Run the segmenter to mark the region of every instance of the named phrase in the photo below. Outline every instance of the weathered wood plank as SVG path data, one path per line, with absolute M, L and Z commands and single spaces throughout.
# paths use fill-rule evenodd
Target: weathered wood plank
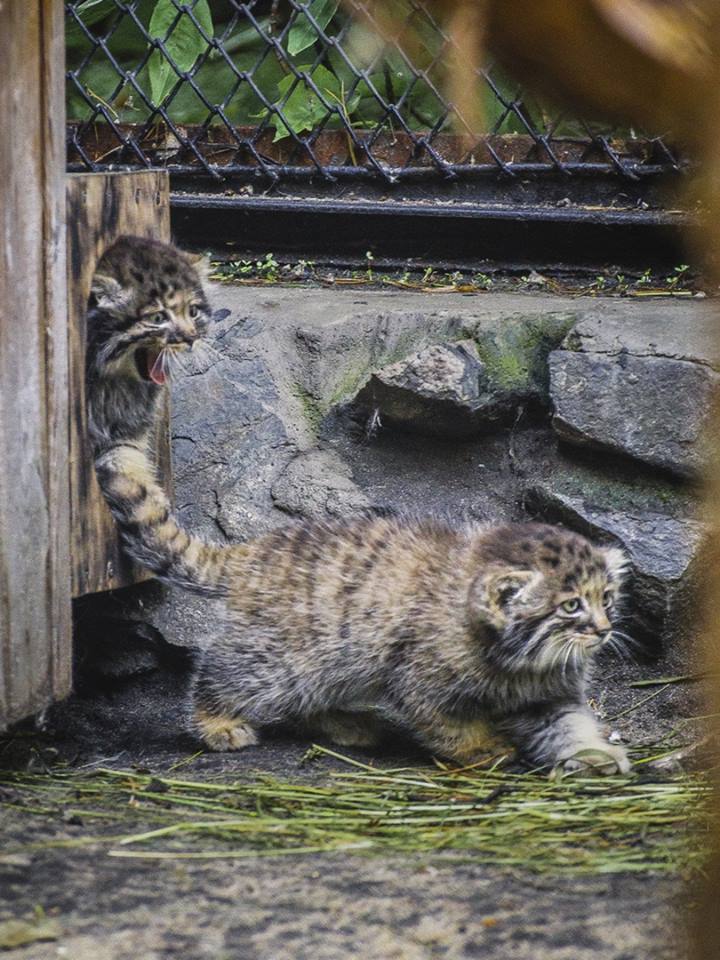
M 8 135 L 0 138 L 0 230 L 3 236 L 0 245 L 0 727 L 35 712 L 69 691 L 71 643 L 68 551 L 69 511 L 67 475 L 68 421 L 65 277 L 63 3 L 59 0 L 31 0 L 22 4 L 0 4 L 0 115 Z
M 92 277 L 99 258 L 119 235 L 128 234 L 170 240 L 168 174 L 162 170 L 128 173 L 70 175 L 67 179 L 70 382 L 71 411 L 70 416 L 71 564 L 73 596 L 122 587 L 146 579 L 148 574 L 130 563 L 122 550 L 114 523 L 97 484 L 86 434 L 87 428 L 85 386 L 85 315 Z M 167 409 L 159 425 L 157 450 L 161 474 L 168 491 L 170 487 L 169 417 Z

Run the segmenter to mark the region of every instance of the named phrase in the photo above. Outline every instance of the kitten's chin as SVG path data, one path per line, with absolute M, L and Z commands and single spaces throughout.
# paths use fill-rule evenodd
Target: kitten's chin
M 603 647 L 604 643 L 602 639 L 598 637 L 583 637 L 579 644 L 581 650 L 585 657 L 589 658 L 595 655 Z

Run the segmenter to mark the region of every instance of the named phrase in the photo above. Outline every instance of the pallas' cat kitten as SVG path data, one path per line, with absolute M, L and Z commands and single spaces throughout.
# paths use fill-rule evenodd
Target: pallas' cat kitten
M 88 317 L 88 379 L 90 422 L 98 476 L 131 556 L 168 582 L 225 599 L 227 618 L 213 644 L 203 653 L 194 680 L 192 708 L 195 728 L 210 748 L 227 751 L 255 744 L 262 728 L 281 723 L 324 734 L 342 745 L 372 745 L 387 721 L 405 728 L 434 753 L 466 763 L 487 749 L 489 730 L 510 739 L 530 764 L 576 769 L 588 763 L 610 773 L 630 769 L 624 749 L 607 742 L 585 700 L 585 680 L 592 657 L 610 638 L 626 560 L 616 548 L 595 546 L 579 535 L 541 524 L 457 525 L 430 520 L 366 517 L 347 523 L 299 523 L 233 547 L 208 545 L 179 527 L 148 459 L 148 432 L 166 377 L 168 352 L 189 348 L 202 333 L 210 313 L 199 273 L 190 258 L 171 246 L 125 237 L 108 250 L 98 267 Z

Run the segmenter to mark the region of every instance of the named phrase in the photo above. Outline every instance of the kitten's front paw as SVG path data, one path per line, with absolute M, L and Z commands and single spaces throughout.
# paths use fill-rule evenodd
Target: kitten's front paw
M 579 750 L 571 756 L 560 761 L 556 766 L 553 772 L 554 776 L 561 777 L 576 774 L 583 776 L 610 776 L 620 774 L 627 774 L 632 767 L 623 747 L 603 743 L 602 747 L 592 747 Z

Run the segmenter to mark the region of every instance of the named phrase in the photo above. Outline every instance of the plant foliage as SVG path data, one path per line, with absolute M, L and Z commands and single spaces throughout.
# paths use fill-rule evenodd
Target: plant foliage
M 140 0 L 120 5 L 114 0 L 75 0 L 68 18 L 66 37 L 68 67 L 74 77 L 68 86 L 68 119 L 103 119 L 98 109 L 103 106 L 119 122 L 140 123 L 152 118 L 160 106 L 174 123 L 221 123 L 220 110 L 231 124 L 273 127 L 275 141 L 317 129 L 370 128 L 392 124 L 391 108 L 396 109 L 409 130 L 445 129 L 453 113 L 437 91 L 444 89 L 444 37 L 442 30 L 410 0 L 396 2 L 417 40 L 412 49 L 412 63 L 401 45 L 374 48 L 365 29 L 351 23 L 337 0 L 311 0 L 281 5 L 279 13 L 260 0 L 246 17 L 238 17 L 236 7 L 221 0 Z M 546 109 L 495 70 L 491 86 L 477 79 L 484 97 L 487 128 L 492 133 L 527 133 L 530 128 L 546 131 L 551 119 Z M 587 136 L 587 128 L 573 121 L 560 120 L 553 125 L 553 136 Z

